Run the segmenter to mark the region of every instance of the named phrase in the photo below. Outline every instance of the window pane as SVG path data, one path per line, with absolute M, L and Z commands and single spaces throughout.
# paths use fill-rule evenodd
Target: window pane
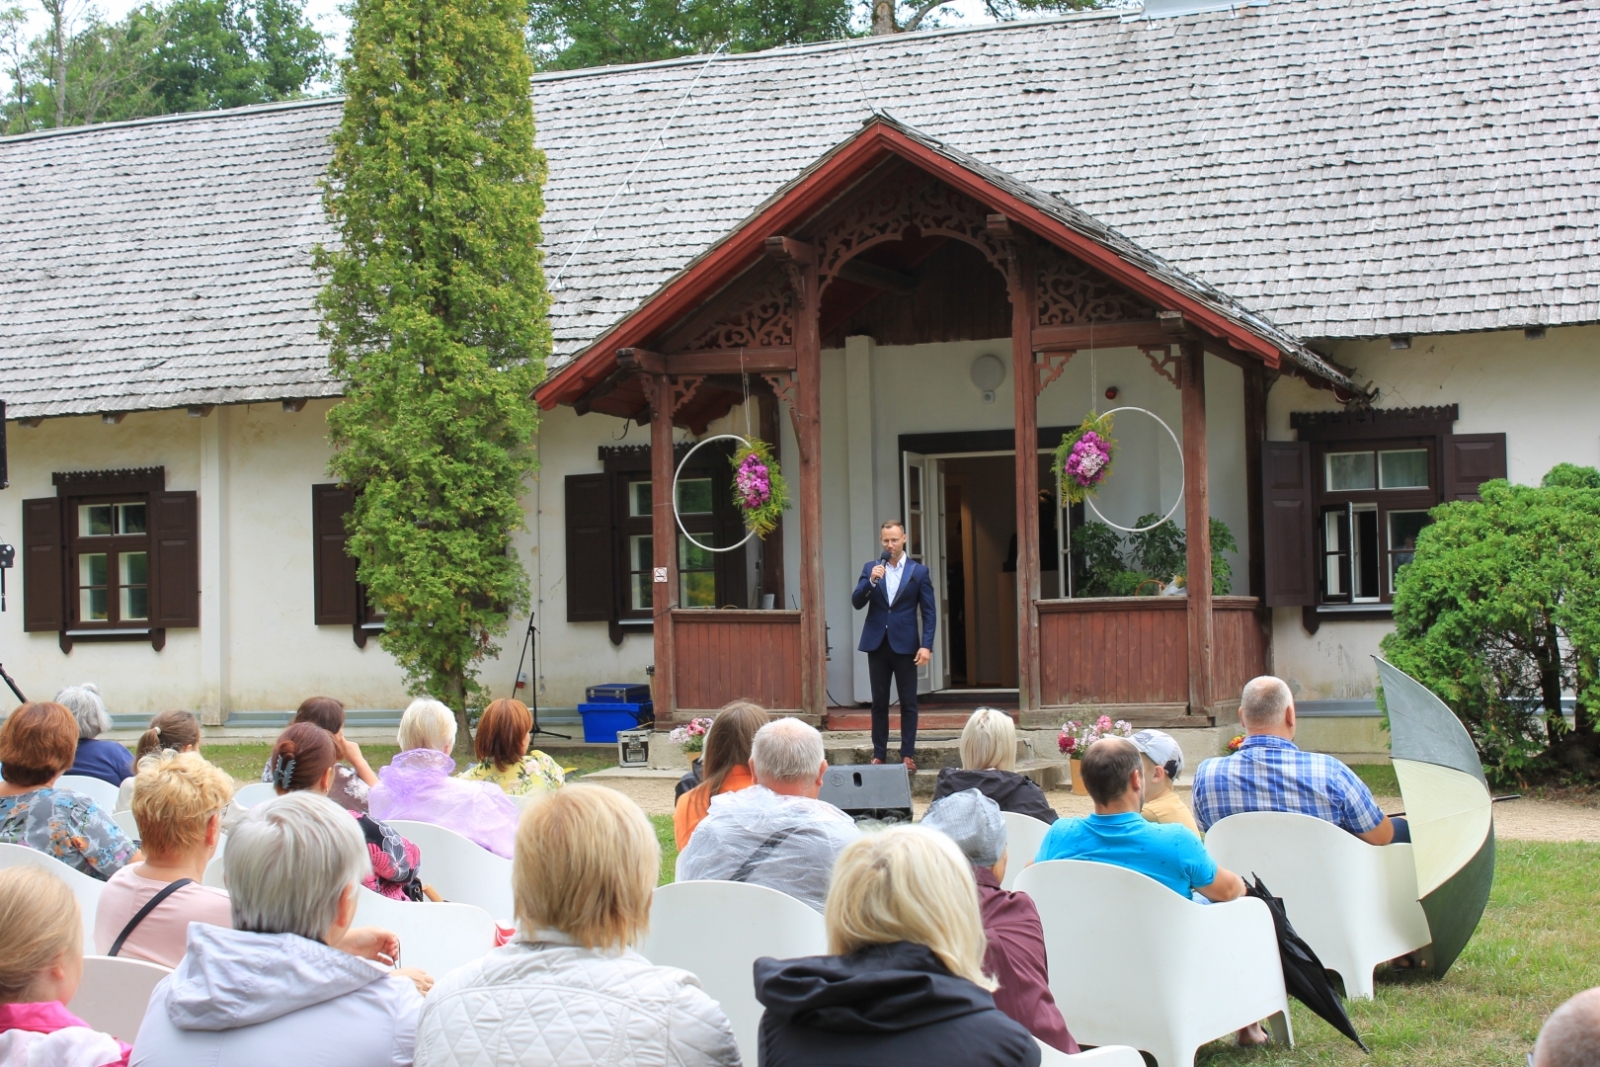
M 629 517 L 649 517 L 652 513 L 651 481 L 636 481 L 629 483 Z
M 709 571 L 692 571 L 681 573 L 680 605 L 684 607 L 716 607 L 715 592 L 715 574 Z
M 679 572 L 710 570 L 714 565 L 714 554 L 693 544 L 687 538 L 679 536 Z M 697 534 L 697 538 L 709 542 L 711 539 L 709 534 Z
M 1376 488 L 1374 473 L 1374 456 L 1372 452 L 1357 452 L 1353 453 L 1329 453 L 1326 457 L 1328 491 L 1346 491 L 1369 490 Z
M 119 607 L 121 619 L 125 621 L 142 621 L 148 619 L 148 588 L 142 587 L 122 587 L 119 592 Z
M 1324 595 L 1329 598 L 1343 598 L 1345 594 L 1343 579 L 1344 561 L 1346 550 L 1345 511 L 1341 509 L 1336 511 L 1331 510 L 1324 513 L 1324 536 L 1325 556 Z
M 630 605 L 632 610 L 650 610 L 653 606 L 652 571 L 635 572 L 631 577 L 631 598 Z
M 1376 509 L 1358 509 L 1353 512 L 1354 528 L 1353 532 L 1352 591 L 1354 600 L 1375 600 L 1379 598 L 1378 578 L 1380 570 L 1378 526 L 1378 518 Z
M 147 532 L 146 521 L 146 505 L 142 503 L 116 504 L 116 531 L 121 534 L 143 534 Z
M 653 537 L 649 535 L 632 535 L 630 539 L 630 570 L 649 572 L 653 566 Z
M 104 552 L 79 555 L 79 578 L 80 594 L 79 617 L 84 622 L 105 621 L 109 619 L 106 584 L 108 557 Z
M 147 581 L 147 552 L 124 552 L 119 555 L 119 583 L 126 585 L 145 585 Z
M 709 514 L 713 511 L 712 482 L 710 478 L 681 479 L 678 484 L 678 509 L 680 514 Z
M 110 535 L 112 531 L 112 505 L 79 505 L 79 536 L 97 536 Z
M 1398 569 L 1413 561 L 1417 537 L 1421 530 L 1431 522 L 1427 511 L 1390 512 L 1388 516 L 1388 539 L 1390 555 L 1389 578 L 1391 592 L 1398 587 Z
M 1379 453 L 1380 488 L 1387 489 L 1410 488 L 1425 488 L 1429 485 L 1428 470 L 1428 453 L 1426 449 L 1411 450 L 1384 451 Z

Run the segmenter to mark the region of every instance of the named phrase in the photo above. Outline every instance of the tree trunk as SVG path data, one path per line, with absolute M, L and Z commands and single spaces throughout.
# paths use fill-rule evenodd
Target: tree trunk
M 445 685 L 444 701 L 456 715 L 457 729 L 452 755 L 457 762 L 458 770 L 466 769 L 475 759 L 470 723 L 465 700 L 465 674 L 456 670 L 448 676 Z
M 899 32 L 895 22 L 895 0 L 874 0 L 872 12 L 872 26 L 871 31 L 873 36 L 893 34 Z
M 1561 691 L 1561 652 L 1557 630 L 1552 621 L 1546 616 L 1536 648 L 1535 657 L 1540 677 L 1541 702 L 1546 714 L 1546 725 L 1548 744 L 1553 748 L 1558 744 L 1566 728 L 1562 712 Z

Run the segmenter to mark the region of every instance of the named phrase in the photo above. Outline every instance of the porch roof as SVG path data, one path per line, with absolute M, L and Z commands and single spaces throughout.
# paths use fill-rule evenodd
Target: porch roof
M 882 113 L 875 113 L 857 131 L 819 158 L 769 197 L 735 227 L 706 248 L 551 376 L 533 395 L 544 408 L 573 403 L 616 371 L 616 349 L 639 346 L 721 289 L 765 254 L 764 241 L 802 225 L 891 155 L 905 159 L 1150 299 L 1158 306 L 1178 310 L 1212 336 L 1276 369 L 1285 359 L 1300 372 L 1354 393 L 1363 392 L 1347 374 L 1283 329 L 1214 286 L 1182 270 L 1064 200 L 1037 189 Z

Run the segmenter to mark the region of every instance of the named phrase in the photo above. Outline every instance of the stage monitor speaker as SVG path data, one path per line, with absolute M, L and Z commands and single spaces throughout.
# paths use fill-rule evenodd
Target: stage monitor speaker
M 859 821 L 867 819 L 889 822 L 911 822 L 913 816 L 909 772 L 903 763 L 829 766 L 818 798 L 839 808 Z

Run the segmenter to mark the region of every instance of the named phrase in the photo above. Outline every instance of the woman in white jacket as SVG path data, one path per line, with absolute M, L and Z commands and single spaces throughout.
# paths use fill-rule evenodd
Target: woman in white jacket
M 654 831 L 636 804 L 618 792 L 599 786 L 571 785 L 536 798 L 523 813 L 515 840 L 513 884 L 520 938 L 443 977 L 427 999 L 417 1028 L 416 1067 L 738 1067 L 739 1054 L 727 1017 L 689 972 L 653 965 L 630 948 L 645 934 L 661 856 Z

